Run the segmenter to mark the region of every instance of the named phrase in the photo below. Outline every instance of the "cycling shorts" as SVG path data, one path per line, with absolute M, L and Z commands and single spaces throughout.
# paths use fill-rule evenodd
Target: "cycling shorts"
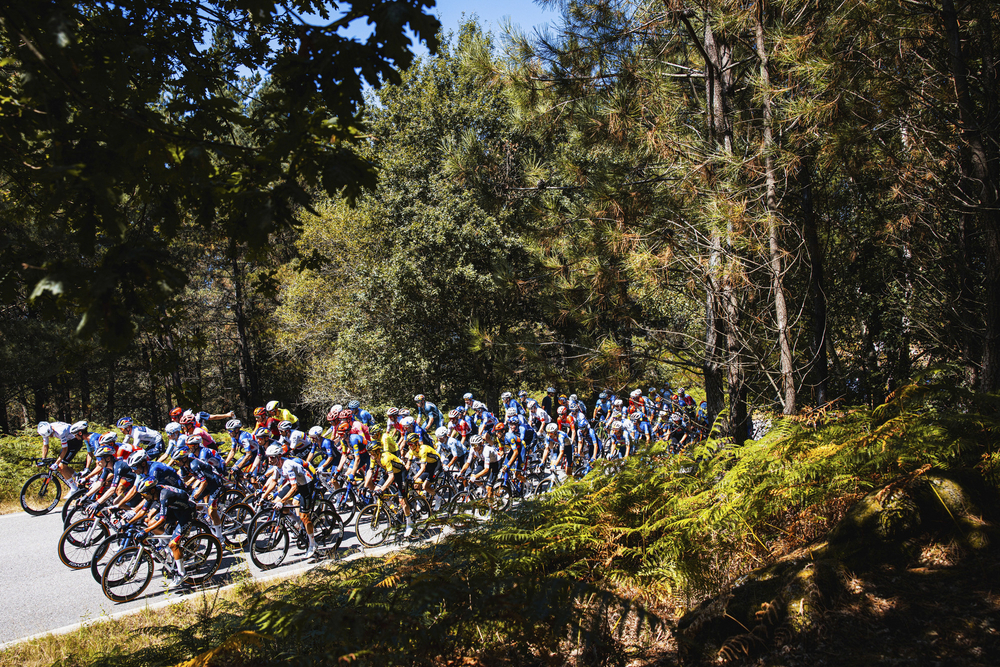
M 314 481 L 302 486 L 300 486 L 297 493 L 291 497 L 291 500 L 297 502 L 301 512 L 308 512 L 312 510 L 315 485 Z M 286 484 L 274 493 L 277 499 L 284 498 L 291 488 L 290 484 Z
M 168 522 L 175 521 L 170 544 L 175 546 L 179 545 L 180 539 L 191 523 L 193 519 L 193 514 L 191 510 L 173 509 L 167 509 L 166 517 Z
M 434 461 L 426 463 L 425 471 L 419 476 L 419 481 L 430 481 L 434 479 L 440 466 L 440 461 Z
M 500 460 L 489 464 L 489 472 L 487 476 L 487 483 L 492 486 L 496 482 L 500 472 L 502 466 Z
M 67 448 L 67 453 L 63 458 L 63 463 L 68 463 L 72 461 L 75 456 L 81 449 L 84 443 L 77 438 L 73 438 L 62 445 Z

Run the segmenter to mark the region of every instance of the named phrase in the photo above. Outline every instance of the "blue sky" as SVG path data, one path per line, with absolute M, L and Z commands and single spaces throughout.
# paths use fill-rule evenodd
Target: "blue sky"
M 557 13 L 551 10 L 545 10 L 531 0 L 496 0 L 488 2 L 469 0 L 438 0 L 436 7 L 432 11 L 440 19 L 445 32 L 450 30 L 456 31 L 463 12 L 467 16 L 476 15 L 481 26 L 487 31 L 492 31 L 498 38 L 502 33 L 503 19 L 509 19 L 515 26 L 519 26 L 523 32 L 530 33 L 538 26 L 542 26 L 552 21 L 557 17 Z

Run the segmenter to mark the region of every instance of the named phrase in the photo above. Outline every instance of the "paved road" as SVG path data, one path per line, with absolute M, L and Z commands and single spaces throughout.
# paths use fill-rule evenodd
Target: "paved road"
M 36 517 L 21 513 L 0 516 L 0 589 L 3 593 L 3 603 L 0 607 L 0 644 L 121 611 L 139 608 L 177 595 L 168 591 L 158 568 L 153 580 L 140 598 L 128 603 L 115 603 L 106 598 L 88 569 L 73 571 L 64 566 L 58 557 L 57 544 L 63 530 L 58 510 L 48 515 Z M 214 582 L 220 584 L 228 583 L 235 576 L 249 571 L 257 577 L 261 574 L 244 552 L 239 554 L 226 553 Z M 294 543 L 282 567 L 267 571 L 268 575 L 302 569 L 308 564 Z M 340 554 L 358 549 L 352 526 L 347 526 Z

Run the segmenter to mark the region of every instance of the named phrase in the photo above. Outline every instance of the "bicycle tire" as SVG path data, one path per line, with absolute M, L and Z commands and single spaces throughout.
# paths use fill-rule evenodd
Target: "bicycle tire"
M 363 508 L 358 512 L 355 524 L 355 534 L 360 543 L 368 547 L 375 547 L 381 545 L 386 539 L 391 529 L 392 521 L 392 511 L 377 503 L 373 503 Z
M 97 518 L 85 518 L 75 522 L 66 528 L 59 539 L 57 550 L 61 561 L 68 567 L 75 570 L 83 569 L 89 566 L 92 560 L 94 549 L 110 535 L 110 531 L 105 523 Z
M 246 494 L 238 489 L 230 488 L 218 495 L 217 503 L 220 510 L 227 508 L 232 505 L 241 502 L 246 498 Z
M 72 515 L 77 509 L 81 498 L 85 497 L 88 489 L 80 488 L 69 496 L 63 506 L 61 512 L 62 519 L 64 528 L 68 527 L 72 522 Z
M 356 496 L 353 491 L 346 488 L 342 488 L 330 494 L 329 501 L 334 509 L 336 510 L 344 524 L 349 524 L 356 514 L 358 501 Z
M 254 516 L 253 509 L 245 503 L 234 503 L 221 512 L 222 531 L 226 546 L 242 549 L 248 542 L 250 535 L 250 525 Z
M 510 508 L 513 495 L 509 483 L 506 482 L 495 485 L 492 490 L 492 494 L 487 499 L 491 510 L 495 512 L 505 512 Z
M 313 509 L 312 516 L 314 531 L 314 537 L 318 546 L 325 549 L 334 551 L 339 548 L 342 542 L 345 530 L 342 518 L 329 501 L 319 501 Z
M 92 576 L 97 584 L 101 584 L 104 569 L 111 558 L 128 545 L 128 539 L 123 535 L 116 534 L 108 537 L 99 544 L 94 551 L 90 565 L 89 565 Z M 117 550 L 113 547 L 119 540 L 122 544 Z
M 125 602 L 135 599 L 145 590 L 152 578 L 154 566 L 153 558 L 148 551 L 142 550 L 137 547 L 127 547 L 113 556 L 105 567 L 102 577 L 102 590 L 109 599 L 116 602 Z
M 202 532 L 193 535 L 185 539 L 181 545 L 181 549 L 185 570 L 184 581 L 193 585 L 199 584 L 211 578 L 217 571 L 221 562 L 222 554 L 222 545 L 214 535 Z
M 289 535 L 287 529 L 278 521 L 268 521 L 257 526 L 250 539 L 250 559 L 260 570 L 268 570 L 280 565 L 288 553 L 289 547 Z
M 34 516 L 40 516 L 48 513 L 59 503 L 62 493 L 62 485 L 56 474 L 51 474 L 47 472 L 40 472 L 30 477 L 22 487 L 20 494 L 20 504 L 25 512 Z

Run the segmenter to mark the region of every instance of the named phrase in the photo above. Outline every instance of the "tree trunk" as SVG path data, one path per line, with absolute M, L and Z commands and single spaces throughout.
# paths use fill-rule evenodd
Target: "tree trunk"
M 115 367 L 116 361 L 116 357 L 112 356 L 108 364 L 108 379 L 106 399 L 107 420 L 109 424 L 114 424 L 118 418 L 115 416 L 116 410 L 116 400 L 117 396 L 116 389 L 116 372 Z
M 981 121 L 970 92 L 967 63 L 962 48 L 958 19 L 953 0 L 942 0 L 942 18 L 946 32 L 962 139 L 960 191 L 963 195 L 963 207 L 972 209 L 964 222 L 968 225 L 974 220 L 981 234 L 985 254 L 983 283 L 984 297 L 983 312 L 985 327 L 982 338 L 982 360 L 979 378 L 980 389 L 987 391 L 1000 391 L 1000 290 L 1000 217 L 996 209 L 998 198 L 996 171 L 997 151 L 986 148 L 996 144 L 990 126 Z M 985 83 L 987 96 L 996 94 L 992 62 L 987 62 Z M 988 17 L 981 28 L 986 39 L 992 40 L 990 21 Z M 986 55 L 992 60 L 991 44 Z M 988 118 L 987 123 L 996 123 L 995 119 Z
M 723 372 L 725 353 L 723 340 L 725 334 L 723 330 L 724 318 L 720 311 L 719 268 L 721 261 L 721 237 L 716 234 L 712 240 L 713 244 L 709 261 L 709 271 L 706 282 L 706 345 L 703 372 L 709 425 L 713 423 L 717 415 L 724 409 L 725 403 Z
M 7 399 L 7 392 L 6 385 L 2 382 L 0 382 L 0 432 L 7 434 L 11 434 L 10 425 L 8 420 Z
M 80 391 L 81 413 L 82 417 L 91 421 L 90 388 L 89 368 L 85 365 L 81 365 L 79 372 Z
M 247 414 L 251 413 L 255 406 L 261 404 L 259 381 L 252 359 L 250 343 L 248 337 L 246 316 L 244 310 L 243 279 L 238 259 L 236 247 L 234 243 L 230 247 L 234 292 L 234 305 L 233 312 L 236 324 L 239 368 L 240 397 Z
M 34 398 L 34 409 L 35 413 L 34 422 L 49 421 L 48 405 L 49 392 L 47 383 L 43 383 L 35 386 L 33 390 Z
M 758 0 L 755 30 L 757 51 L 760 64 L 763 130 L 761 148 L 764 157 L 765 179 L 765 214 L 767 221 L 772 290 L 779 349 L 779 361 L 782 395 L 783 413 L 787 415 L 796 413 L 796 391 L 791 346 L 788 329 L 788 315 L 784 292 L 781 249 L 779 243 L 780 221 L 778 207 L 777 188 L 773 156 L 774 144 L 772 129 L 773 115 L 770 90 L 769 58 L 765 41 L 765 11 L 764 0 Z
M 797 174 L 800 196 L 800 202 L 803 232 L 809 260 L 810 280 L 809 284 L 811 307 L 811 344 L 812 360 L 811 365 L 817 405 L 824 405 L 828 400 L 829 365 L 827 354 L 827 305 L 824 284 L 824 263 L 820 246 L 813 201 L 812 184 L 812 167 L 810 158 L 803 158 Z

